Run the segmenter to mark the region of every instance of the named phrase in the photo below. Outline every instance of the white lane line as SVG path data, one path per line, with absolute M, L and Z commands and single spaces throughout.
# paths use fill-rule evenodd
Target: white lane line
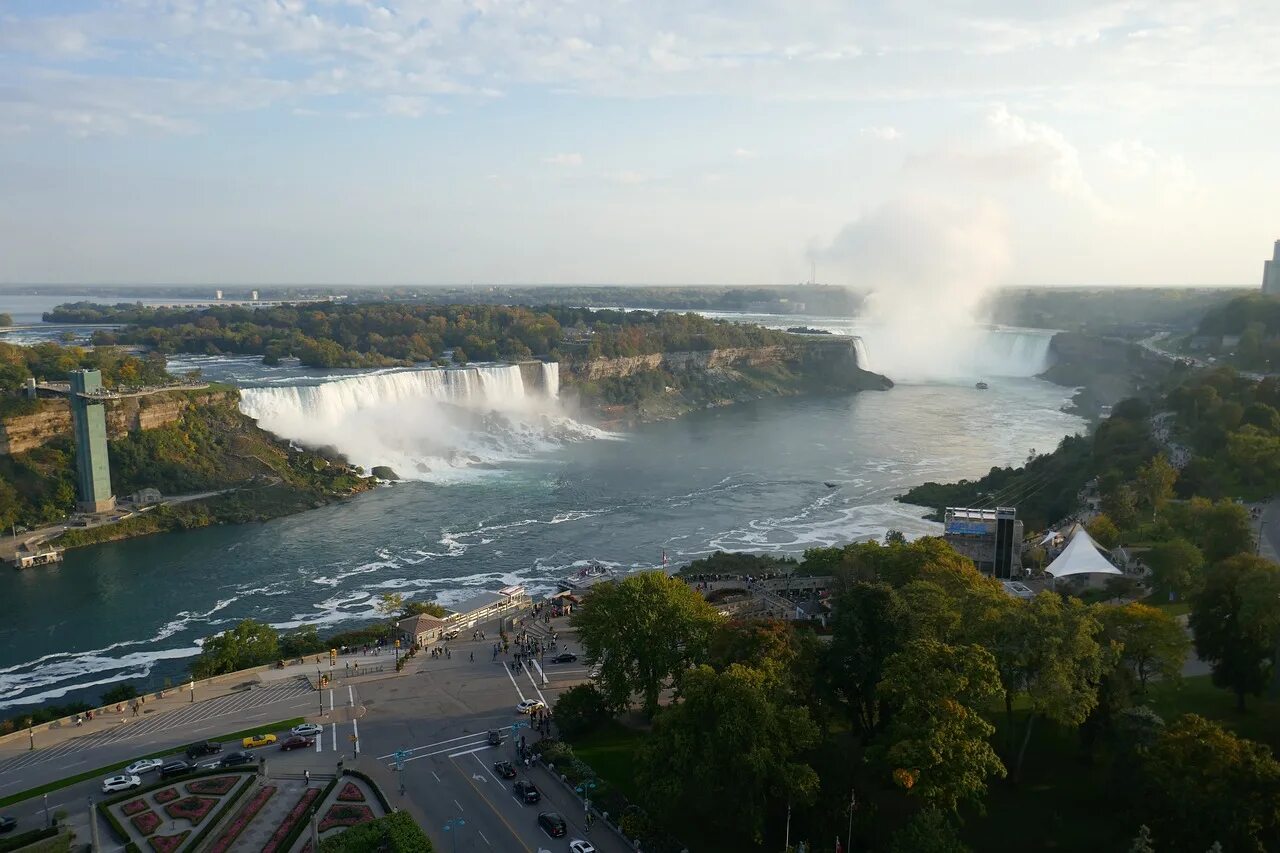
M 442 783 L 442 779 L 434 772 L 436 771 L 431 771 L 433 776 L 435 777 L 438 783 Z
M 407 762 L 437 755 L 448 753 L 450 748 L 443 749 L 428 753 L 424 753 L 420 755 L 414 755 L 406 758 L 404 762 Z M 476 741 L 480 748 L 488 748 L 487 741 Z M 394 767 L 394 762 L 387 765 L 389 767 Z M 463 744 L 464 748 L 473 744 Z M 467 754 L 467 752 L 463 752 L 462 754 Z
M 334 693 L 333 689 L 329 689 L 329 709 L 331 713 L 334 711 Z
M 525 701 L 525 697 L 519 686 L 512 675 L 509 665 L 504 663 L 504 669 L 516 690 L 521 702 Z
M 315 750 L 318 754 L 322 752 L 323 736 L 322 730 L 320 734 L 315 740 Z
M 424 749 L 428 749 L 434 747 L 462 740 L 474 738 L 481 735 L 478 733 L 472 733 L 452 738 L 415 747 L 411 747 L 407 751 L 411 753 Z M 378 760 L 382 760 L 395 757 L 395 752 L 381 756 L 377 756 Z
M 478 756 L 473 755 L 473 757 L 489 774 L 496 781 L 500 784 L 502 784 L 504 780 L 488 765 L 481 761 Z
M 348 688 L 348 692 L 349 706 L 354 707 L 354 697 L 353 686 L 349 685 Z
M 359 741 L 358 722 L 354 718 L 352 721 L 354 740 L 353 739 L 354 754 L 358 759 L 360 752 Z
M 455 799 L 454 798 L 455 806 L 456 804 L 460 812 L 461 810 L 462 812 L 463 808 L 462 805 Z
M 484 835 L 482 831 L 477 830 L 477 834 L 479 834 L 482 839 L 488 846 L 492 847 L 492 845 L 489 841 Z
M 455 758 L 491 748 L 487 741 L 473 748 L 449 754 L 448 758 Z
M 538 696 L 545 706 L 548 704 L 545 697 L 534 680 L 533 675 L 527 666 L 524 669 L 530 682 Z
M 538 669 L 540 679 L 543 683 L 545 685 L 549 679 L 539 663 L 535 659 L 533 662 L 534 666 Z
M 331 737 L 332 747 L 333 751 L 337 752 L 336 725 L 336 721 L 331 724 Z

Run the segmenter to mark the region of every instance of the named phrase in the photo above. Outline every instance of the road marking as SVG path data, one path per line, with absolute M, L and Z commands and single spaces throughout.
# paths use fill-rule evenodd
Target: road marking
M 545 697 L 534 680 L 533 675 L 527 666 L 524 669 L 532 686 L 545 706 L 548 704 Z
M 445 744 L 480 736 L 479 733 L 473 733 L 452 738 L 415 747 L 408 748 L 406 751 L 411 753 L 421 749 L 427 749 Z M 382 760 L 394 757 L 396 753 L 394 752 L 381 756 L 377 756 L 378 760 Z
M 419 755 L 414 755 L 403 759 L 406 763 L 410 761 L 417 760 L 424 758 L 447 753 L 450 748 L 445 748 L 434 752 L 426 753 Z M 487 741 L 478 742 L 481 749 L 488 748 Z M 469 751 L 464 751 L 457 754 L 462 755 L 469 754 Z M 388 764 L 389 768 L 395 764 Z
M 459 810 L 460 811 L 464 810 L 462 805 L 455 799 L 454 798 L 455 806 L 456 804 Z
M 482 782 L 486 782 L 487 780 L 484 775 L 480 774 L 472 774 L 472 778 L 478 781 Z
M 504 662 L 504 669 L 516 690 L 521 702 L 525 701 L 525 697 L 519 686 L 515 680 L 508 665 Z
M 526 853 L 534 853 L 515 831 L 504 815 L 487 800 L 481 792 L 480 788 L 462 772 L 455 762 L 454 767 L 473 789 L 490 808 L 508 830 L 512 836 Z
M 477 830 L 477 833 L 488 846 L 492 847 L 492 845 L 482 831 Z
M 436 774 L 434 770 L 430 772 L 432 773 L 432 774 L 436 779 L 438 783 L 442 783 L 443 780 Z
M 315 740 L 315 751 L 318 753 L 322 753 L 323 733 L 322 730 L 320 734 Z
M 329 709 L 331 713 L 334 711 L 334 693 L 333 689 L 329 689 Z
M 450 758 L 455 758 L 491 748 L 487 741 L 471 749 L 448 754 Z
M 349 706 L 354 707 L 354 697 L 353 686 L 349 685 L 348 687 L 349 701 Z
M 358 758 L 360 753 L 358 725 L 358 721 L 352 718 L 353 733 L 354 737 L 353 741 L 354 755 Z
M 331 724 L 331 737 L 332 747 L 333 751 L 337 752 L 336 725 L 336 721 Z

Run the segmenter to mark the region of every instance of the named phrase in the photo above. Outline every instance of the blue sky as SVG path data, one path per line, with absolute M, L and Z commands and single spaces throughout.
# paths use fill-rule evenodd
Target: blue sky
M 112 2 L 0 1 L 0 282 L 444 283 L 467 282 L 785 283 L 805 279 L 814 257 L 822 280 L 861 288 L 906 275 L 1013 284 L 1256 284 L 1280 221 L 1280 5 L 1246 0 L 1041 0 L 883 0 L 879 2 L 574 2 L 291 0 L 119 0 Z

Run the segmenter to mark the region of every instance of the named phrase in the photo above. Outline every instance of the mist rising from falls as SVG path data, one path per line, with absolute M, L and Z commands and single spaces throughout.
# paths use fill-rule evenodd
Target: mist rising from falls
M 458 368 L 395 371 L 340 378 L 319 384 L 243 389 L 240 409 L 270 432 L 305 446 L 332 446 L 352 462 L 367 469 L 380 465 L 389 466 L 405 479 L 454 479 L 463 468 L 524 458 L 567 442 L 605 435 L 565 415 L 558 403 L 559 382 L 558 363 L 540 365 L 483 365 Z M 529 387 L 524 370 L 537 369 L 538 381 Z
M 1052 331 L 991 328 L 972 324 L 934 326 L 919 337 L 896 326 L 887 327 L 873 326 L 859 328 L 860 341 L 857 350 L 860 367 L 885 375 L 897 382 L 974 381 L 996 377 L 1033 377 L 1051 367 L 1050 343 L 1053 335 Z

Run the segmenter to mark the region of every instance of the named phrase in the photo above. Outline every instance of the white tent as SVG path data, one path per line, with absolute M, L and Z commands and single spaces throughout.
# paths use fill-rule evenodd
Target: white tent
M 1048 530 L 1038 544 L 1041 547 L 1053 543 L 1059 534 L 1056 531 Z
M 1082 526 L 1076 525 L 1071 534 L 1070 541 L 1061 553 L 1044 571 L 1056 578 L 1072 575 L 1085 574 L 1123 574 L 1104 555 L 1100 548 Z

